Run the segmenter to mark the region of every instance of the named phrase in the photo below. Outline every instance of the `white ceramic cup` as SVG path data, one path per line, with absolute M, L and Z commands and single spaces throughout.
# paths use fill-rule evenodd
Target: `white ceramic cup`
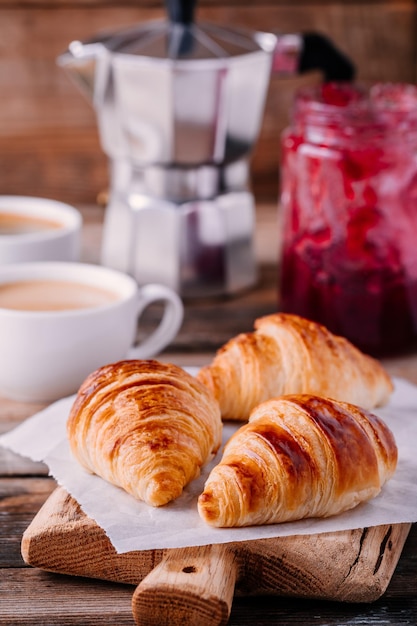
M 80 255 L 82 218 L 80 212 L 72 206 L 55 200 L 25 196 L 0 196 L 0 265 L 15 263 L 37 261 L 77 261 Z
M 50 402 L 76 392 L 86 376 L 100 366 L 126 358 L 150 358 L 156 355 L 174 339 L 183 320 L 183 305 L 178 295 L 168 287 L 154 284 L 139 287 L 133 278 L 115 270 L 92 264 L 56 262 L 10 264 L 0 267 L 0 395 L 16 400 L 28 402 Z M 60 293 L 60 288 L 67 298 L 72 299 L 73 282 L 94 295 L 98 289 L 111 293 L 111 301 L 83 308 L 56 310 L 12 310 L 6 294 L 16 287 L 26 293 L 20 282 L 28 284 L 34 281 L 38 284 L 47 282 L 48 293 Z M 134 346 L 140 316 L 148 305 L 159 300 L 165 305 L 158 327 L 138 345 Z M 57 281 L 61 284 L 53 283 L 53 292 L 49 281 Z

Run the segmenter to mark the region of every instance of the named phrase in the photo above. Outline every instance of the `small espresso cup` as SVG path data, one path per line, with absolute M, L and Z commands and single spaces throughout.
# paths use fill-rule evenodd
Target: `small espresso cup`
M 0 196 L 0 265 L 24 262 L 49 261 L 78 261 L 80 254 L 82 219 L 80 212 L 72 206 L 55 200 L 25 196 Z
M 121 272 L 93 264 L 57 262 L 40 262 L 5 265 L 0 268 L 0 395 L 23 402 L 49 402 L 75 393 L 86 376 L 100 366 L 126 358 L 149 358 L 155 356 L 175 338 L 183 319 L 183 305 L 178 295 L 163 285 L 151 284 L 139 287 L 133 278 Z M 154 302 L 160 302 L 165 306 L 158 327 L 135 346 L 139 319 L 147 306 Z

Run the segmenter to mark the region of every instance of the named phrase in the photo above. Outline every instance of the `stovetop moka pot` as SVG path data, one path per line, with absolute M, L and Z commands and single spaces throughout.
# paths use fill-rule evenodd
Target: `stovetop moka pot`
M 298 73 L 314 68 L 323 69 L 325 80 L 352 79 L 353 65 L 326 38 L 316 34 L 279 35 L 194 22 L 194 1 L 167 1 L 168 18 L 144 23 L 83 42 L 73 41 L 58 61 L 74 78 L 92 102 L 97 115 L 101 144 L 110 161 L 110 191 L 103 232 L 102 263 L 133 275 L 140 284 L 156 282 L 168 285 L 184 297 L 230 294 L 252 285 L 256 279 L 253 238 L 255 218 L 254 198 L 250 190 L 250 157 L 259 134 L 271 72 Z

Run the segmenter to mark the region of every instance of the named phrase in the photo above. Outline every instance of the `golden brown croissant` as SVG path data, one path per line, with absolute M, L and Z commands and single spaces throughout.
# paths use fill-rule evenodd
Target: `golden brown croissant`
M 346 339 L 333 334 L 323 326 L 295 315 L 285 314 L 274 314 L 256 319 L 254 332 L 243 333 L 232 339 L 219 350 L 212 363 L 201 369 L 196 377 L 212 390 L 220 405 L 223 419 L 246 421 L 251 410 L 261 402 L 273 397 L 288 394 L 308 393 L 330 397 L 368 408 L 382 405 L 387 402 L 393 388 L 391 380 L 379 362 L 361 352 Z
M 264 402 L 252 412 L 249 423 L 241 426 L 226 444 L 222 460 L 210 473 L 198 502 L 199 514 L 208 524 L 219 527 L 227 527 L 277 523 L 309 517 L 327 517 L 355 507 L 358 503 L 374 498 L 395 471 L 397 460 L 397 449 L 393 435 L 382 420 L 368 412 L 350 404 L 306 394 L 281 397 Z
M 137 498 L 153 506 L 161 506 L 178 497 L 186 485 L 199 475 L 201 467 L 213 458 L 221 443 L 222 425 L 219 407 L 209 390 L 180 367 L 155 361 L 126 360 L 105 366 L 90 374 L 80 388 L 70 413 L 67 424 L 67 432 L 72 451 L 77 460 L 89 471 L 120 487 Z

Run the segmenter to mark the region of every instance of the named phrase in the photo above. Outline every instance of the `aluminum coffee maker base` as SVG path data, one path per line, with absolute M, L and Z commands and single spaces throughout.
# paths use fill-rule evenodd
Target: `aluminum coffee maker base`
M 171 287 L 183 298 L 208 297 L 232 294 L 255 285 L 257 277 L 253 240 L 255 220 L 255 208 L 252 194 L 245 191 L 222 194 L 212 200 L 200 200 L 177 204 L 140 194 L 132 195 L 127 201 L 119 197 L 111 198 L 105 217 L 101 260 L 103 264 L 131 274 L 139 284 L 160 283 Z

